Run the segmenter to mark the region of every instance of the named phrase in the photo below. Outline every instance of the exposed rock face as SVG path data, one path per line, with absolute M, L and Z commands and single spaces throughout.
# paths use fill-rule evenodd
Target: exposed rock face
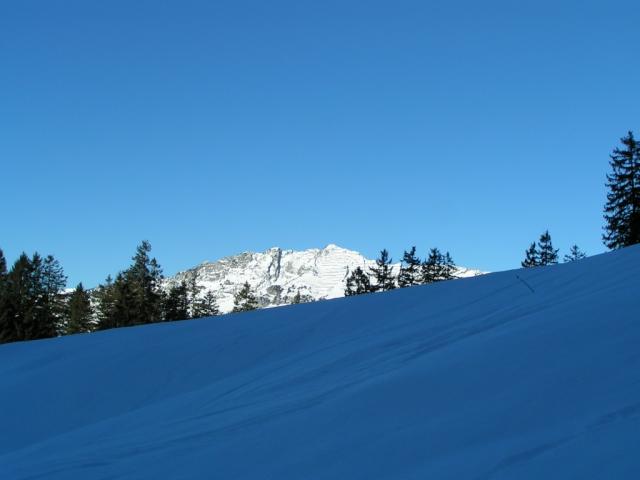
M 353 269 L 360 267 L 367 271 L 375 262 L 354 251 L 348 250 L 331 244 L 322 249 L 311 249 L 302 251 L 286 250 L 275 247 L 260 253 L 245 252 L 238 255 L 223 258 L 214 262 L 206 262 L 168 279 L 167 283 L 195 278 L 198 285 L 203 287 L 203 292 L 210 290 L 215 294 L 221 311 L 228 312 L 232 309 L 234 295 L 246 281 L 250 283 L 259 300 L 261 307 L 267 307 L 292 303 L 295 296 L 299 291 L 302 302 L 343 297 L 346 280 Z M 462 277 L 478 275 L 479 271 L 460 268 L 457 274 Z M 399 269 L 399 264 L 394 267 L 395 274 Z

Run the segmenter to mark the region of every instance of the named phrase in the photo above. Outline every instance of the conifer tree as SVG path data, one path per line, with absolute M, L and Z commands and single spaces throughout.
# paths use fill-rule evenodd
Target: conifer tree
M 361 267 L 356 267 L 352 272 L 347 279 L 346 283 L 345 296 L 362 295 L 360 294 L 370 293 L 372 289 L 368 275 L 363 271 Z
M 184 320 L 189 318 L 189 292 L 186 280 L 182 280 L 182 281 L 171 286 L 164 300 L 164 319 L 168 321 Z
M 527 268 L 535 267 L 540 265 L 540 261 L 539 254 L 535 241 L 530 246 L 525 253 L 525 259 L 521 262 L 521 266 Z
M 10 272 L 6 275 L 0 299 L 0 342 L 7 342 L 47 338 L 56 336 L 63 313 L 61 309 L 63 305 L 61 292 L 65 285 L 66 279 L 58 262 L 50 255 L 44 261 L 39 254 L 35 253 L 30 260 L 24 252 L 15 262 Z
M 200 299 L 200 294 L 203 288 L 202 286 L 198 285 L 196 276 L 194 273 L 187 281 L 187 288 L 188 306 L 189 318 L 200 318 L 195 315 L 196 306 Z M 203 316 L 212 316 L 210 315 L 200 315 Z
M 452 258 L 449 252 L 445 252 L 445 254 L 440 257 L 440 280 L 443 281 L 450 280 L 455 278 L 456 267 Z
M 541 235 L 538 243 L 539 261 L 540 265 L 544 266 L 549 265 L 558 264 L 558 249 L 554 249 L 552 243 L 550 234 L 549 234 L 548 230 Z
M 251 285 L 246 281 L 240 291 L 239 289 L 234 298 L 234 303 L 233 312 L 242 312 L 254 310 L 258 308 L 258 303 L 257 299 L 252 291 Z
M 564 263 L 568 262 L 580 260 L 586 258 L 586 254 L 580 250 L 580 249 L 577 245 L 573 245 L 570 249 L 570 253 L 564 256 Z
M 414 246 L 408 251 L 404 251 L 402 262 L 398 278 L 398 286 L 402 288 L 420 284 L 421 282 L 420 275 L 421 263 L 420 259 L 416 256 L 416 247 Z
M 161 287 L 162 277 L 162 270 L 155 258 L 150 258 L 151 244 L 145 240 L 137 247 L 136 253 L 133 258 L 133 265 L 125 272 L 124 279 L 129 285 L 129 289 L 133 292 L 134 298 L 132 316 L 133 314 L 134 324 L 143 324 L 161 321 L 162 301 L 163 301 Z
M 86 291 L 80 282 L 69 298 L 68 313 L 68 320 L 65 326 L 65 334 L 74 334 L 88 332 L 91 330 L 92 320 L 93 314 L 89 292 Z
M 436 248 L 430 249 L 428 257 L 424 261 L 421 266 L 421 284 L 427 284 L 436 282 L 442 279 L 442 253 Z
M 110 274 L 108 275 L 104 284 L 99 285 L 94 291 L 93 296 L 96 302 L 96 313 L 97 321 L 96 328 L 100 330 L 118 327 L 115 317 L 115 305 L 116 301 L 115 296 L 115 289 L 113 280 Z
M 7 273 L 7 264 L 2 249 L 0 249 L 0 288 L 2 284 L 2 282 L 6 279 Z
M 611 173 L 607 175 L 607 200 L 604 210 L 605 228 L 604 226 L 603 242 L 609 249 L 615 249 L 640 243 L 640 144 L 635 139 L 630 130 L 626 136 L 621 139 L 624 148 L 615 148 L 610 158 Z
M 300 290 L 297 290 L 291 302 L 291 304 L 298 304 L 302 303 L 301 297 Z
M 193 305 L 192 318 L 196 318 L 209 317 L 216 316 L 220 314 L 216 299 L 212 291 L 208 290 L 202 297 L 197 297 Z
M 375 280 L 375 284 L 371 286 L 372 291 L 387 291 L 396 288 L 395 281 L 395 277 L 393 273 L 392 259 L 390 258 L 387 250 L 383 249 L 380 253 L 380 255 L 376 260 L 376 267 L 370 267 L 370 271 Z

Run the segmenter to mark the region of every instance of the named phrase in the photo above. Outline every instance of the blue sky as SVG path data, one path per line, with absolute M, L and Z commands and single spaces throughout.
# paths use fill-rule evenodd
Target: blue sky
M 61 261 L 72 285 L 81 280 L 91 286 L 126 266 L 139 241 L 149 239 L 166 274 L 230 254 L 276 246 L 300 249 L 335 243 L 373 257 L 385 246 L 395 258 L 414 243 L 422 254 L 432 245 L 451 252 L 457 263 L 492 271 L 517 267 L 528 244 L 547 228 L 563 253 L 575 242 L 590 254 L 602 252 L 601 233 L 608 156 L 624 133 L 640 128 L 638 2 L 522 2 L 328 1 L 162 1 L 76 1 L 54 2 L 25 0 L 0 6 L 0 155 L 2 190 L 0 247 L 11 262 L 21 251 L 51 253 Z

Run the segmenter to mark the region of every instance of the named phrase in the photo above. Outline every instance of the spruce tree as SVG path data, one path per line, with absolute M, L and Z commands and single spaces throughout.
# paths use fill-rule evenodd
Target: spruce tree
M 192 314 L 192 318 L 210 317 L 219 315 L 220 313 L 215 296 L 212 291 L 208 290 L 202 297 L 198 297 L 195 301 L 193 305 Z
M 408 251 L 404 251 L 403 257 L 398 278 L 398 286 L 402 288 L 420 284 L 421 282 L 420 275 L 421 261 L 416 255 L 416 247 L 414 246 Z
M 92 311 L 90 295 L 84 288 L 80 282 L 69 298 L 68 313 L 68 320 L 65 326 L 65 334 L 74 334 L 88 332 L 91 330 L 93 313 Z
M 539 261 L 540 265 L 544 266 L 549 265 L 558 264 L 558 249 L 554 249 L 552 243 L 551 237 L 547 229 L 541 236 L 538 243 Z
M 0 299 L 0 342 L 7 342 L 47 338 L 56 336 L 63 316 L 62 290 L 67 281 L 58 262 L 51 255 L 44 259 L 36 252 L 31 259 L 24 253 L 16 260 L 11 270 L 5 277 L 3 290 Z
M 161 269 L 156 259 L 150 257 L 151 246 L 149 242 L 145 240 L 137 247 L 136 253 L 133 258 L 133 265 L 124 273 L 124 281 L 129 284 L 127 288 L 132 291 L 134 299 L 132 303 L 133 312 L 131 312 L 134 324 L 145 324 L 160 321 L 161 317 L 163 297 L 161 287 L 161 283 L 163 278 Z
M 440 280 L 443 281 L 454 279 L 456 271 L 456 267 L 452 258 L 449 252 L 445 252 L 445 254 L 440 257 Z
M 421 266 L 421 284 L 430 284 L 441 280 L 443 275 L 443 269 L 442 264 L 443 264 L 441 252 L 436 248 L 430 249 L 428 257 L 424 261 Z
M 367 274 L 363 271 L 361 267 L 356 267 L 352 272 L 347 279 L 346 283 L 345 296 L 362 295 L 360 294 L 370 293 L 372 290 L 370 280 Z
M 396 288 L 395 281 L 395 277 L 393 273 L 392 259 L 390 258 L 387 250 L 383 249 L 380 253 L 380 255 L 376 260 L 376 267 L 370 267 L 370 271 L 375 280 L 375 284 L 372 287 L 372 291 L 387 291 Z
M 193 275 L 191 275 L 187 281 L 187 288 L 188 306 L 189 318 L 200 318 L 195 315 L 196 305 L 200 298 L 200 294 L 203 288 L 202 286 L 198 285 L 197 281 L 197 277 L 194 273 Z
M 244 312 L 254 310 L 258 308 L 258 303 L 257 299 L 252 291 L 251 285 L 247 282 L 245 282 L 240 290 L 236 294 L 234 298 L 234 303 L 233 312 Z
M 626 136 L 621 139 L 624 148 L 615 148 L 610 158 L 611 173 L 607 175 L 606 187 L 608 188 L 607 199 L 604 210 L 605 228 L 604 226 L 603 242 L 609 249 L 615 249 L 640 243 L 640 144 L 635 139 L 630 130 Z
M 182 281 L 171 286 L 164 300 L 164 319 L 168 321 L 184 320 L 189 318 L 189 292 L 186 280 L 182 280 Z
M 93 293 L 96 304 L 96 316 L 97 320 L 96 329 L 101 330 L 118 327 L 115 317 L 115 289 L 112 277 L 109 275 L 106 279 L 105 283 L 98 286 Z
M 32 268 L 31 262 L 26 253 L 22 253 L 6 276 L 3 294 L 0 300 L 0 344 L 28 339 L 26 331 L 34 305 L 33 291 L 34 292 Z
M 300 291 L 301 290 L 297 290 L 291 302 L 291 304 L 298 304 L 302 303 L 302 301 Z
M 540 266 L 540 255 L 535 242 L 533 242 L 530 246 L 525 253 L 525 259 L 521 262 L 521 266 L 527 268 L 535 267 Z
M 2 284 L 6 278 L 7 274 L 7 264 L 2 249 L 0 249 L 0 289 L 2 285 Z
M 577 245 L 573 245 L 570 249 L 570 253 L 565 255 L 563 259 L 565 263 L 568 262 L 580 260 L 586 258 L 586 254 L 580 250 L 580 249 Z

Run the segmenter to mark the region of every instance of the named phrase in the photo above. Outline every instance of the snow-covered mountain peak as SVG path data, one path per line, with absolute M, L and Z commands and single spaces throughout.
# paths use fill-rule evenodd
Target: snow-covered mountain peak
M 257 294 L 261 305 L 265 307 L 289 304 L 299 291 L 303 301 L 311 301 L 343 297 L 347 277 L 355 268 L 360 267 L 366 270 L 376 262 L 367 258 L 359 252 L 347 249 L 334 244 L 329 244 L 322 248 L 313 248 L 301 251 L 272 247 L 261 252 L 244 252 L 237 255 L 228 256 L 214 262 L 208 261 L 188 270 L 178 273 L 175 277 L 168 279 L 168 283 L 195 278 L 197 284 L 203 288 L 203 292 L 212 290 L 222 311 L 227 312 L 233 308 L 233 298 L 244 282 L 249 282 Z M 459 276 L 475 276 L 479 271 L 459 268 Z M 396 273 L 399 268 L 398 263 L 394 267 Z

